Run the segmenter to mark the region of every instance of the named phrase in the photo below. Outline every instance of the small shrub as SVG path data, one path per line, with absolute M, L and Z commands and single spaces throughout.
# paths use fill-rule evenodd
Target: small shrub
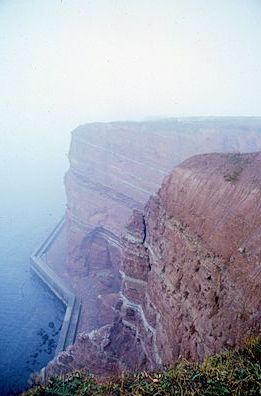
M 228 173 L 224 175 L 225 182 L 226 181 L 231 183 L 235 183 L 237 182 L 242 171 L 243 170 L 244 162 L 245 161 L 242 156 L 238 153 L 230 153 L 232 154 L 228 154 L 228 162 L 233 165 L 229 167 L 232 167 L 232 170 Z
M 225 181 L 233 183 L 237 182 L 242 171 L 242 168 L 235 170 L 231 173 L 225 175 L 224 177 Z

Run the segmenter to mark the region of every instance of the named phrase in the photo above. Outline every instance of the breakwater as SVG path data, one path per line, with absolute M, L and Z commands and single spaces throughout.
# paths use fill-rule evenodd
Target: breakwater
M 65 221 L 64 216 L 48 236 L 33 253 L 30 258 L 31 268 L 35 274 L 39 277 L 66 307 L 66 310 L 60 334 L 55 353 L 55 355 L 65 350 L 67 346 L 71 345 L 74 341 L 76 336 L 78 323 L 79 321 L 81 309 L 81 300 L 70 290 L 68 288 L 57 274 L 50 267 L 44 258 L 48 251 L 59 235 L 64 227 Z M 41 372 L 44 380 L 44 369 Z

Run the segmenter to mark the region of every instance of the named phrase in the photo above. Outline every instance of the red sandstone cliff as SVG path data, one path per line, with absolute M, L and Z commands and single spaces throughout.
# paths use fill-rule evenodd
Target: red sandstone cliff
M 98 374 L 106 374 L 125 369 L 153 368 L 174 362 L 181 357 L 199 359 L 233 345 L 243 338 L 260 332 L 261 216 L 261 152 L 250 154 L 209 154 L 192 157 L 181 164 L 166 178 L 158 194 L 151 196 L 143 212 L 135 209 L 121 243 L 123 251 L 120 268 L 122 282 L 119 301 L 114 306 L 115 318 L 113 323 L 89 334 L 81 334 L 74 345 L 48 365 L 47 375 L 59 374 L 77 368 L 83 368 Z
M 69 156 L 70 168 L 66 175 L 65 182 L 67 198 L 66 224 L 67 240 L 66 264 L 64 271 L 75 292 L 83 301 L 79 331 L 88 331 L 98 328 L 101 324 L 111 323 L 114 313 L 111 307 L 116 298 L 114 293 L 119 291 L 120 281 L 118 272 L 122 249 L 121 235 L 134 209 L 142 210 L 149 197 L 157 191 L 163 179 L 178 163 L 197 153 L 236 151 L 247 152 L 261 150 L 261 118 L 254 118 L 201 118 L 197 119 L 170 119 L 151 122 L 131 122 L 97 123 L 80 126 L 73 132 Z
M 194 157 L 186 161 L 180 166 L 166 179 L 158 195 L 151 198 L 145 208 L 143 219 L 143 235 L 137 213 L 129 227 L 130 233 L 126 240 L 123 259 L 123 271 L 126 275 L 122 291 L 125 306 L 135 303 L 139 306 L 134 313 L 143 318 L 139 332 L 146 331 L 153 341 L 145 343 L 150 347 L 148 355 L 152 356 L 151 347 L 154 352 L 154 362 L 167 364 L 177 360 L 179 356 L 195 359 L 201 359 L 206 355 L 218 352 L 225 347 L 234 345 L 241 339 L 259 331 L 260 321 L 261 229 L 261 153 L 254 155 L 225 155 L 217 154 Z M 143 285 L 135 279 L 146 281 Z M 129 316 L 125 315 L 124 320 L 129 321 Z M 143 268 L 139 263 L 142 257 Z

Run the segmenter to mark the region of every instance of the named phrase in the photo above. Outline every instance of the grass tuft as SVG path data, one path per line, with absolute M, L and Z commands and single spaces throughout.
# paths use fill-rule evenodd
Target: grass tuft
M 198 364 L 186 361 L 182 361 L 172 368 L 169 368 L 160 372 L 147 372 L 145 371 L 134 374 L 123 374 L 112 382 L 100 383 L 98 378 L 82 372 L 75 372 L 62 377 L 55 377 L 45 386 L 38 386 L 24 393 L 23 396 L 38 396 L 42 395 L 49 396 L 70 396 L 74 395 L 85 396 L 204 396 L 224 396 L 228 395 L 243 396 L 247 395 L 252 396 L 256 396 L 261 394 L 261 338 L 248 339 L 242 346 L 215 356 L 207 357 L 202 364 Z

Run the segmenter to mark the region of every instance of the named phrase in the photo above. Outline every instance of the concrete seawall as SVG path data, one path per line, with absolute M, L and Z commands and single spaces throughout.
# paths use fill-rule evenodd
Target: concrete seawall
M 60 278 L 48 265 L 43 259 L 43 255 L 47 253 L 49 248 L 59 235 L 64 226 L 65 221 L 63 217 L 50 234 L 33 253 L 30 258 L 31 268 L 33 271 L 63 303 L 66 307 L 66 310 L 61 331 L 59 337 L 58 343 L 56 348 L 55 355 L 63 351 L 75 341 L 81 308 L 81 302 L 66 286 Z

